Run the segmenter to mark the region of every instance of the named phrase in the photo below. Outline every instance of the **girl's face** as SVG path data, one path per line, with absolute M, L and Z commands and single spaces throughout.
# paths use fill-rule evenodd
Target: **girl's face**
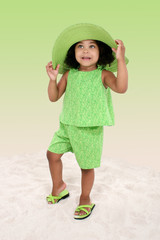
M 79 71 L 80 70 L 84 70 L 89 71 L 93 70 L 97 68 L 97 64 L 99 57 L 99 49 L 97 43 L 93 40 L 84 40 L 79 42 L 78 42 L 75 47 L 75 57 L 77 61 L 80 65 Z

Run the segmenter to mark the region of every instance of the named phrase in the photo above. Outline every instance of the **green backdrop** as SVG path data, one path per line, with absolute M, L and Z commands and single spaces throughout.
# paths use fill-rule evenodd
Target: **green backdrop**
M 58 117 L 61 110 L 62 99 L 56 103 L 49 102 L 47 94 L 48 81 L 48 77 L 46 73 L 45 66 L 51 58 L 53 44 L 59 33 L 68 26 L 75 23 L 85 22 L 94 23 L 103 27 L 109 32 L 114 39 L 122 39 L 126 48 L 126 55 L 130 61 L 128 65 L 129 77 L 129 88 L 126 94 L 119 94 L 113 93 L 113 100 L 116 118 L 116 127 L 105 129 L 104 150 L 104 155 L 125 158 L 134 162 L 158 166 L 159 148 L 158 144 L 160 115 L 159 106 L 160 99 L 159 94 L 160 81 L 159 72 L 159 50 L 160 34 L 159 27 L 160 23 L 159 12 L 159 2 L 154 0 L 151 2 L 134 0 L 136 1 L 89 1 L 32 1 L 6 1 L 0 4 L 0 20 L 1 30 L 0 45 L 1 49 L 0 54 L 0 98 L 1 102 L 0 115 L 1 120 L 0 131 L 1 156 L 36 152 L 42 149 L 46 149 L 54 132 L 58 126 Z

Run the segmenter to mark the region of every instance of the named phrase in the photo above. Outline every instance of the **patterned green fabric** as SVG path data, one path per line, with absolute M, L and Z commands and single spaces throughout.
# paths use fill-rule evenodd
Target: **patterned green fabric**
M 110 88 L 105 88 L 102 82 L 102 70 L 99 66 L 96 70 L 90 71 L 84 72 L 86 71 L 80 71 L 77 69 L 72 69 L 69 71 L 67 83 L 63 104 L 63 108 L 60 117 L 60 121 L 65 124 L 82 127 L 97 126 L 114 125 L 114 115 L 111 95 Z
M 80 168 L 85 169 L 90 169 L 100 167 L 101 156 L 102 152 L 103 144 L 103 126 L 91 127 L 78 127 L 70 125 L 66 125 L 60 122 L 60 126 L 58 130 L 55 133 L 48 149 L 50 152 L 54 152 L 55 153 L 60 154 L 68 152 L 73 152 L 80 167 Z

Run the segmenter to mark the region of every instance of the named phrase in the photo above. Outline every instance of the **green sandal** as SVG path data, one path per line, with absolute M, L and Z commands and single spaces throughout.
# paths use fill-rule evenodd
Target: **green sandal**
M 57 203 L 61 200 L 66 198 L 69 197 L 69 192 L 67 190 L 63 190 L 58 196 L 54 196 L 51 194 L 47 197 L 46 198 L 46 199 L 48 203 L 51 202 L 53 204 Z M 56 200 L 58 201 L 55 201 Z
M 95 205 L 96 204 L 93 204 L 89 205 L 81 205 L 77 207 L 75 211 L 79 211 L 77 212 L 83 211 L 87 213 L 83 215 L 74 215 L 74 219 L 79 220 L 85 219 L 86 218 L 90 216 L 93 209 L 94 209 Z M 89 211 L 84 208 L 86 207 L 92 209 Z

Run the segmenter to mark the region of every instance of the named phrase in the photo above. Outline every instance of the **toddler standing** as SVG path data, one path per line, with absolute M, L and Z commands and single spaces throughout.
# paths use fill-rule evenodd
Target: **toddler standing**
M 66 188 L 66 184 L 63 180 L 62 171 L 62 163 L 61 158 L 64 153 L 69 152 L 73 152 L 79 165 L 82 174 L 81 183 L 81 192 L 79 204 L 75 211 L 74 216 L 75 219 L 84 219 L 90 215 L 95 205 L 91 200 L 90 195 L 94 181 L 94 168 L 100 167 L 100 163 L 103 143 L 103 126 L 114 125 L 114 116 L 110 89 L 118 93 L 125 93 L 128 86 L 128 74 L 126 66 L 128 60 L 125 56 L 125 48 L 123 42 L 118 39 L 114 41 L 110 35 L 102 28 L 92 24 L 83 23 L 71 26 L 61 33 L 54 45 L 53 52 L 53 60 L 47 64 L 46 69 L 48 75 L 50 79 L 48 89 L 48 94 L 50 101 L 55 102 L 59 100 L 64 93 L 63 109 L 60 115 L 60 127 L 55 133 L 48 149 L 47 154 L 53 185 L 52 193 L 47 198 L 48 203 L 53 204 L 58 203 L 61 199 L 65 199 L 70 195 Z M 59 82 L 57 84 L 57 77 L 58 73 L 63 74 Z M 112 73 L 117 70 L 117 77 Z

